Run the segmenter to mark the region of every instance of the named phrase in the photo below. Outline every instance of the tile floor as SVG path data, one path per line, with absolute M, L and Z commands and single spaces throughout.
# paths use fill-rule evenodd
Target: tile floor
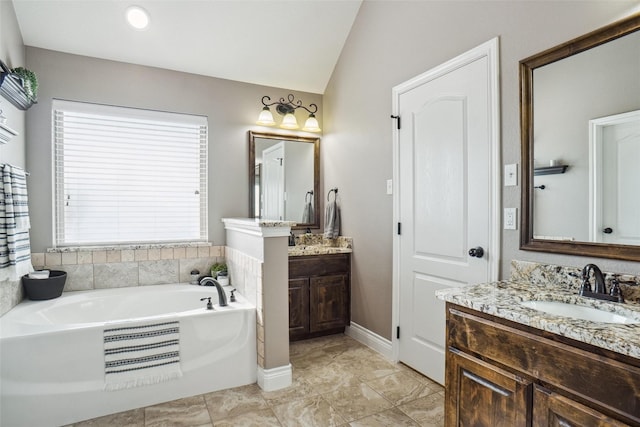
M 268 427 L 354 426 L 444 426 L 444 391 L 442 387 L 404 365 L 391 363 L 374 351 L 343 334 L 291 343 L 290 356 L 293 369 L 293 384 L 288 388 L 272 392 L 264 392 L 255 384 L 196 396 L 77 423 L 72 427 L 109 426 L 151 427 L 162 426 Z

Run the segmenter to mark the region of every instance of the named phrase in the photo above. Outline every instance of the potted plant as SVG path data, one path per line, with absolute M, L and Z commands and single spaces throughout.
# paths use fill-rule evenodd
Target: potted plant
M 11 70 L 11 71 L 22 79 L 22 84 L 24 89 L 27 96 L 31 101 L 35 102 L 37 98 L 38 83 L 36 74 L 34 72 L 23 67 L 17 67 Z
M 219 281 L 223 286 L 228 284 L 228 272 L 226 263 L 214 263 L 211 268 L 211 276 L 215 279 Z
M 227 265 L 224 263 L 216 263 L 211 266 L 211 276 L 216 279 L 218 275 L 222 272 L 227 273 Z

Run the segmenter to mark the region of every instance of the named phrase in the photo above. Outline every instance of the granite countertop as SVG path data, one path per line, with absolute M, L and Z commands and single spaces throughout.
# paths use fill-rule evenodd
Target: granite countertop
M 340 236 L 334 239 L 329 239 L 320 234 L 304 234 L 296 236 L 296 245 L 287 247 L 289 256 L 325 255 L 329 254 L 352 253 L 352 238 L 348 237 Z
M 296 256 L 319 255 L 333 254 L 346 253 L 351 253 L 354 251 L 350 248 L 334 247 L 315 245 L 305 246 L 298 245 L 289 247 L 288 254 L 290 256 Z
M 437 290 L 435 295 L 442 300 L 525 325 L 636 358 L 640 358 L 640 324 L 618 324 L 595 322 L 554 315 L 522 306 L 518 303 L 531 300 L 566 302 L 593 307 L 634 318 L 640 321 L 640 304 L 628 303 L 621 304 L 581 297 L 574 291 L 559 289 L 552 284 L 521 283 L 510 281 L 500 281 L 457 288 Z

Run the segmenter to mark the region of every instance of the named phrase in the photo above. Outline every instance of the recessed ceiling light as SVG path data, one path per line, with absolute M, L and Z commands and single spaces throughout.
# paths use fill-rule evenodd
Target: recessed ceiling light
M 140 30 L 146 29 L 150 21 L 148 12 L 142 8 L 138 6 L 129 6 L 126 11 L 126 18 L 129 24 L 134 28 Z

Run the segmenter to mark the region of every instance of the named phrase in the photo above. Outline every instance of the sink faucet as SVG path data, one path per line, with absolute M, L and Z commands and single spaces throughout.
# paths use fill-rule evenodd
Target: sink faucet
M 594 276 L 595 286 L 594 293 L 601 294 L 606 294 L 606 288 L 603 275 L 600 269 L 594 264 L 587 264 L 582 271 L 582 277 L 583 281 L 581 289 L 581 295 L 586 291 L 591 293 L 591 286 L 589 282 L 590 278 L 590 274 L 592 271 Z
M 206 277 L 201 279 L 199 283 L 202 286 L 215 286 L 217 290 L 218 294 L 218 300 L 219 306 L 223 307 L 228 305 L 226 295 L 224 290 L 221 284 L 216 280 L 211 277 Z
M 583 281 L 580 290 L 579 295 L 586 297 L 610 301 L 617 302 L 624 302 L 624 301 L 617 278 L 613 278 L 611 289 L 608 295 L 603 273 L 601 271 L 595 264 L 587 264 L 582 271 L 582 279 Z M 590 282 L 591 272 L 593 272 L 594 280 L 594 289 L 592 290 Z

